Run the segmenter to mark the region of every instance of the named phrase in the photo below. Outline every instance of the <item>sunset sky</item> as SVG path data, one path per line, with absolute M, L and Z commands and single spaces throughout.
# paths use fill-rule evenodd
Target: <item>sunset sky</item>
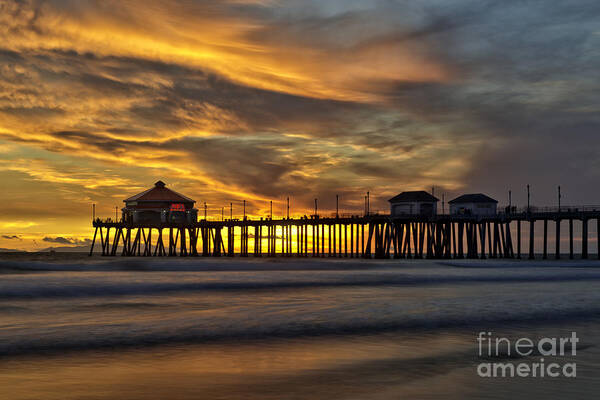
M 316 196 L 322 210 L 332 210 L 338 193 L 344 212 L 362 212 L 364 192 L 371 191 L 373 209 L 386 211 L 388 198 L 404 190 L 434 189 L 447 200 L 460 193 L 485 192 L 505 205 L 509 188 L 513 190 L 513 204 L 526 203 L 525 184 L 531 184 L 533 204 L 555 205 L 557 184 L 563 187 L 563 204 L 600 204 L 600 1 L 558 1 L 426 0 L 422 1 L 308 0 L 157 1 L 153 0 L 0 0 L 0 248 L 35 249 L 66 244 L 84 244 L 91 236 L 91 203 L 97 204 L 97 215 L 109 217 L 125 198 L 152 186 L 159 179 L 220 215 L 220 208 L 234 202 L 234 213 L 241 214 L 241 200 L 247 200 L 250 215 L 268 215 L 269 200 L 274 200 L 275 214 L 282 213 L 285 197 L 291 196 L 293 214 L 309 214 Z

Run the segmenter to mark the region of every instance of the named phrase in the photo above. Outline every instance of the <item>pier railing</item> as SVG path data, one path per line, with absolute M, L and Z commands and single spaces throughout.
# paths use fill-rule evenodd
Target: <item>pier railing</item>
M 384 213 L 380 211 L 365 214 L 346 212 L 337 213 L 333 212 L 290 217 L 260 217 L 252 216 L 228 218 L 223 218 L 212 216 L 207 218 L 199 217 L 197 223 L 207 222 L 222 223 L 234 223 L 280 221 L 313 220 L 337 220 L 366 219 L 366 220 L 382 218 L 415 219 L 426 219 L 453 218 L 460 219 L 471 218 L 480 219 L 509 218 L 518 219 L 516 218 L 526 219 L 533 215 L 539 215 L 546 214 L 550 219 L 557 218 L 570 214 L 591 214 L 600 213 L 600 205 L 584 205 L 538 206 L 532 205 L 528 207 L 524 206 L 519 207 L 513 206 L 498 206 L 496 214 L 486 215 L 480 216 L 468 213 L 450 214 L 449 210 L 440 211 L 434 216 L 405 214 L 393 216 L 388 213 Z M 104 224 L 149 225 L 143 222 L 135 223 L 121 219 L 116 219 L 109 217 L 104 219 L 98 218 L 93 221 L 94 225 Z M 179 224 L 171 224 L 165 223 L 154 224 L 166 226 Z
M 300 218 L 204 220 L 188 223 L 139 223 L 97 219 L 93 223 L 95 230 L 90 255 L 92 254 L 97 235 L 100 239 L 103 255 L 120 255 L 171 256 L 175 255 L 230 256 L 238 255 L 271 256 L 357 257 L 374 258 L 480 258 L 495 257 L 518 258 L 522 257 L 523 225 L 527 236 L 528 258 L 535 258 L 535 238 L 536 222 L 543 224 L 543 258 L 548 258 L 548 239 L 550 226 L 555 230 L 554 250 L 555 258 L 561 258 L 561 227 L 567 222 L 568 242 L 570 259 L 574 257 L 574 244 L 575 224 L 580 225 L 581 258 L 588 258 L 589 222 L 595 220 L 597 225 L 596 232 L 600 232 L 600 206 L 582 206 L 540 207 L 501 209 L 498 214 L 485 216 L 469 215 L 374 215 L 362 216 L 342 213 L 331 217 L 319 215 L 305 216 Z M 600 255 L 600 238 L 596 237 L 597 251 Z
M 498 207 L 498 214 L 510 214 L 533 213 L 567 213 L 590 212 L 600 212 L 600 205 L 578 205 L 576 206 L 563 205 L 559 206 L 546 206 L 538 207 L 540 206 L 520 207 L 510 207 L 506 206 L 502 207 Z

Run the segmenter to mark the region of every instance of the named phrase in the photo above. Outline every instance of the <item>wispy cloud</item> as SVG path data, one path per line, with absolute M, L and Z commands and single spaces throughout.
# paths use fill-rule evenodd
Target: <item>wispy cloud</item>
M 92 171 L 86 171 L 84 166 L 77 167 L 62 165 L 62 170 L 59 170 L 60 165 L 56 166 L 50 165 L 47 161 L 39 159 L 20 159 L 4 160 L 0 160 L 0 171 L 17 171 L 26 174 L 35 180 L 54 183 L 76 185 L 88 189 L 95 189 L 103 187 L 125 187 L 129 188 L 136 185 L 133 181 L 121 177 L 114 174 L 109 174 Z
M 183 2 L 167 3 L 154 0 L 105 3 L 81 3 L 77 1 L 46 2 L 8 2 L 3 22 L 11 35 L 10 47 L 17 50 L 55 50 L 67 47 L 78 52 L 156 60 L 209 70 L 244 85 L 306 96 L 347 100 L 376 100 L 380 94 L 370 89 L 373 81 L 444 81 L 449 74 L 444 65 L 435 61 L 434 57 L 409 40 L 391 41 L 387 30 L 375 29 L 377 22 L 365 25 L 366 18 L 376 18 L 385 15 L 373 9 L 367 16 L 350 12 L 335 16 L 323 15 L 316 8 L 313 15 L 280 14 L 277 10 L 258 3 L 216 2 Z M 343 46 L 327 39 L 335 35 L 346 36 Z M 362 29 L 362 34 L 356 35 L 356 29 Z
M 12 221 L 10 222 L 4 222 L 0 223 L 0 227 L 6 229 L 26 229 L 40 224 L 30 221 Z

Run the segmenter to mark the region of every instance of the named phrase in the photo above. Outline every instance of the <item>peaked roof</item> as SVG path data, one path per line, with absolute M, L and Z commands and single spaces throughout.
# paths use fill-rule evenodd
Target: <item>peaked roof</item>
M 448 202 L 449 204 L 456 203 L 498 203 L 498 201 L 486 195 L 481 193 L 475 194 L 466 194 L 458 197 Z
M 401 202 L 435 202 L 440 200 L 425 191 L 406 191 L 399 194 L 388 200 L 388 201 L 392 203 Z
M 154 187 L 137 194 L 124 200 L 124 202 L 136 201 L 140 202 L 151 201 L 180 202 L 190 202 L 195 203 L 195 200 L 189 198 L 183 195 L 165 187 L 165 183 L 159 180 L 154 185 Z

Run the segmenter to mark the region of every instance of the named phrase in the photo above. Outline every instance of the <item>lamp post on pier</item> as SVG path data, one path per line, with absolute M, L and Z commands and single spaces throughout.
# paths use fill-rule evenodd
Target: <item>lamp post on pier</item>
M 445 214 L 445 193 L 442 193 L 442 215 Z
M 558 210 L 560 213 L 561 209 L 561 187 L 559 184 L 558 189 Z

